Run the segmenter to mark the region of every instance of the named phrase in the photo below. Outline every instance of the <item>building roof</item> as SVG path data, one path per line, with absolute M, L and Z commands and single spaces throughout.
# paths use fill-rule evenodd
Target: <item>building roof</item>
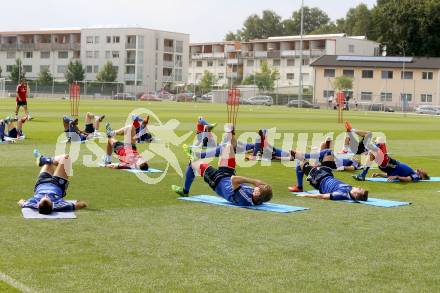
M 217 42 L 201 42 L 191 43 L 188 45 L 193 46 L 210 45 L 235 45 L 237 43 L 241 43 L 238 41 L 221 41 Z
M 436 57 L 402 57 L 360 56 L 324 55 L 312 63 L 311 66 L 320 67 L 358 67 L 381 68 L 402 68 L 405 62 L 405 68 L 412 69 L 440 69 L 440 58 Z
M 340 34 L 326 34 L 308 35 L 304 35 L 301 37 L 300 35 L 292 36 L 282 36 L 270 37 L 266 39 L 256 39 L 247 41 L 241 43 L 259 43 L 280 42 L 297 41 L 301 40 L 301 38 L 304 40 L 325 40 L 330 39 L 343 38 L 361 40 L 372 42 L 374 41 L 369 40 L 364 36 L 347 36 L 347 35 L 343 33 L 338 33 Z

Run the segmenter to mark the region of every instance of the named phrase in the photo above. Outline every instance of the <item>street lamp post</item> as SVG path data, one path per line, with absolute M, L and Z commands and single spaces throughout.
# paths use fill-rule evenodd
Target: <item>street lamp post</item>
M 302 0 L 301 3 L 301 15 L 300 34 L 300 59 L 299 78 L 299 105 L 302 105 L 303 93 L 303 78 L 302 73 L 303 53 L 303 34 L 304 14 L 304 0 Z

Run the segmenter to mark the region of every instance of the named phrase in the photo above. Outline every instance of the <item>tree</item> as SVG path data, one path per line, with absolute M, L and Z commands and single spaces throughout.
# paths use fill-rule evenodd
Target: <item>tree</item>
M 21 79 L 24 79 L 25 77 L 25 73 L 23 69 L 21 60 L 20 59 L 16 59 L 16 64 L 13 65 L 11 71 L 9 75 L 9 79 L 14 82 L 19 83 Z
M 338 76 L 340 77 L 336 77 L 333 82 L 333 87 L 339 91 L 344 91 L 351 90 L 353 87 L 353 80 L 351 77 L 343 76 Z
M 436 56 L 440 56 L 440 1 L 422 0 L 417 1 L 407 0 L 382 0 L 377 3 L 372 12 L 373 24 L 372 30 L 373 38 L 387 47 L 387 54 L 392 55 Z
M 41 70 L 38 76 L 38 83 L 42 85 L 48 85 L 52 84 L 53 80 L 53 76 L 51 74 L 48 69 Z
M 277 69 L 275 68 L 271 68 L 268 64 L 267 60 L 263 60 L 260 65 L 260 71 L 255 74 L 256 75 L 248 75 L 242 82 L 243 85 L 249 85 L 253 84 L 257 85 L 260 90 L 269 91 L 273 90 L 274 89 L 275 81 L 279 79 L 279 73 Z
M 242 32 L 239 30 L 238 29 L 236 33 L 235 33 L 231 31 L 227 33 L 225 37 L 225 41 L 241 41 L 242 38 L 241 37 Z
M 83 67 L 80 61 L 76 61 L 74 62 L 70 61 L 68 65 L 67 70 L 65 74 L 65 78 L 69 84 L 73 83 L 75 81 L 83 81 L 85 77 L 85 72 Z
M 240 35 L 243 40 L 262 39 L 274 36 L 279 36 L 283 34 L 283 26 L 281 21 L 281 17 L 273 11 L 269 10 L 264 10 L 261 17 L 256 14 L 249 16 L 244 23 L 243 28 Z
M 344 23 L 344 29 L 343 27 L 344 32 L 348 35 L 355 36 L 360 36 L 360 35 L 369 37 L 372 29 L 372 13 L 365 4 L 362 3 L 355 7 L 348 10 Z
M 201 91 L 205 93 L 211 91 L 213 86 L 217 81 L 217 80 L 214 74 L 206 70 L 205 70 L 203 75 L 199 83 L 199 87 Z
M 116 81 L 118 72 L 115 69 L 111 61 L 108 61 L 102 68 L 99 72 L 96 77 L 97 80 L 103 82 L 112 82 Z
M 310 8 L 306 5 L 303 9 L 303 16 L 304 22 L 303 28 L 304 34 L 309 34 L 330 23 L 330 19 L 328 15 L 323 11 L 316 7 Z M 286 35 L 299 35 L 301 26 L 301 9 L 293 12 L 291 18 L 283 21 L 284 33 Z

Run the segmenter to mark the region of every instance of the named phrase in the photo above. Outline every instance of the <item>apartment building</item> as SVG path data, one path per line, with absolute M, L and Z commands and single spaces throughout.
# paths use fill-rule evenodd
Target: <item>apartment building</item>
M 314 86 L 314 97 L 318 103 L 325 103 L 329 97 L 335 95 L 334 83 L 334 79 L 339 76 L 347 76 L 353 79 L 353 89 L 348 93 L 359 103 L 380 103 L 388 106 L 397 107 L 401 107 L 405 102 L 409 107 L 413 107 L 423 104 L 436 105 L 440 105 L 440 58 L 414 57 L 380 57 L 333 55 L 327 55 L 322 57 L 310 65 L 314 68 L 315 81 Z
M 278 82 L 278 87 L 293 87 L 299 84 L 301 45 L 301 36 L 287 36 L 285 37 L 272 37 L 267 39 L 255 40 L 244 42 L 229 42 L 207 43 L 190 44 L 190 62 L 188 83 L 198 83 L 205 69 L 217 75 L 219 84 L 239 83 L 244 78 L 258 71 L 263 60 L 267 61 L 270 66 L 277 68 L 280 74 Z M 327 34 L 323 35 L 307 35 L 302 37 L 302 65 L 303 83 L 305 87 L 312 87 L 314 82 L 313 70 L 310 64 L 323 55 L 336 55 L 340 54 L 349 55 L 360 55 L 373 56 L 379 54 L 379 44 L 368 40 L 363 37 L 349 37 L 344 34 Z
M 130 86 L 135 86 L 149 90 L 157 90 L 163 88 L 166 84 L 175 83 L 180 84 L 186 82 L 189 62 L 189 35 L 187 34 L 132 27 L 101 27 L 97 28 L 65 29 L 56 29 L 32 31 L 0 32 L 0 64 L 6 76 L 10 71 L 17 57 L 23 61 L 23 69 L 26 73 L 27 78 L 36 79 L 42 69 L 48 69 L 56 79 L 63 80 L 68 64 L 71 60 L 79 60 L 83 64 L 87 80 L 91 81 L 96 80 L 96 75 L 105 64 L 110 60 L 118 73 L 117 81 Z

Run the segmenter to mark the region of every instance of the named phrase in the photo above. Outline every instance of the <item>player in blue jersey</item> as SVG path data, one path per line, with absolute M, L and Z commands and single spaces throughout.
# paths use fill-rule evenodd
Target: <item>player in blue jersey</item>
M 144 118 L 141 117 L 137 115 L 133 115 L 132 118 L 133 122 L 132 126 L 135 128 L 136 136 L 137 143 L 149 143 L 153 142 L 154 138 L 152 134 L 149 132 L 148 127 L 150 117 L 148 115 Z
M 334 177 L 331 169 L 327 167 L 319 166 L 321 167 L 312 167 L 308 162 L 304 162 L 306 163 L 301 164 L 301 169 L 306 176 L 307 174 L 307 181 L 309 181 L 310 185 L 320 192 L 316 194 L 302 194 L 299 196 L 314 198 L 330 200 L 343 200 L 368 201 L 368 191 L 358 187 L 354 187 L 339 180 Z
M 23 130 L 23 126 L 26 121 L 28 120 L 28 116 L 27 115 L 21 118 L 13 118 L 9 117 L 0 120 L 0 141 L 6 141 L 7 138 L 10 138 L 9 142 L 13 142 L 16 140 L 14 139 L 19 139 L 24 136 Z
M 78 201 L 75 203 L 69 202 L 64 199 L 68 185 L 68 175 L 71 171 L 72 165 L 71 161 L 68 155 L 63 155 L 53 158 L 41 156 L 37 150 L 34 150 L 34 154 L 37 158 L 37 162 L 38 166 L 42 167 L 34 189 L 34 195 L 27 200 L 21 199 L 18 203 L 19 207 L 36 209 L 41 214 L 51 214 L 52 212 L 63 211 L 70 211 L 87 207 L 86 202 Z
M 200 160 L 194 162 L 190 162 L 186 170 L 184 187 L 173 185 L 172 190 L 181 196 L 188 196 L 196 173 L 203 177 L 205 182 L 220 196 L 224 198 L 228 201 L 237 205 L 244 206 L 260 205 L 265 202 L 270 201 L 272 197 L 272 189 L 270 185 L 259 180 L 236 175 L 235 168 L 236 164 L 235 157 L 235 151 L 232 143 L 227 143 L 224 148 L 219 160 L 219 168 L 217 169 Z M 248 185 L 247 184 L 253 185 L 253 187 Z
M 332 170 L 345 171 L 352 171 L 356 170 L 360 168 L 360 161 L 356 158 L 351 159 L 335 157 L 333 151 L 328 149 L 326 149 L 316 153 L 308 153 L 292 152 L 293 157 L 300 161 L 304 161 L 310 159 L 315 159 L 318 161 L 316 165 L 326 167 Z M 303 182 L 304 174 L 302 164 L 298 162 L 296 169 L 297 184 L 287 189 L 291 192 L 303 192 Z
M 371 176 L 378 177 L 387 178 L 390 182 L 394 181 L 407 182 L 417 182 L 421 180 L 429 180 L 430 178 L 427 172 L 423 169 L 418 169 L 414 170 L 409 166 L 391 158 L 390 159 L 386 167 L 378 167 L 383 173 L 375 173 Z

